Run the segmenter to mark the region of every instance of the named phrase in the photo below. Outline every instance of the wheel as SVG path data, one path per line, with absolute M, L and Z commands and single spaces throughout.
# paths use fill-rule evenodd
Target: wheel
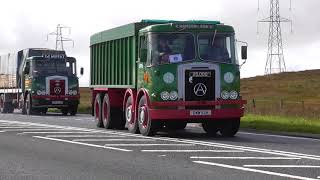
M 102 118 L 103 126 L 108 129 L 112 129 L 113 128 L 110 116 L 110 103 L 108 94 L 105 94 L 104 99 L 103 97 L 102 110 Z
M 168 129 L 173 130 L 182 130 L 186 128 L 187 124 L 187 122 L 166 122 L 165 125 Z
M 43 108 L 41 113 L 44 114 L 46 114 L 48 112 L 48 108 Z
M 9 102 L 7 112 L 9 113 L 13 113 L 14 111 L 14 106 L 11 102 L 10 104 Z
M 159 127 L 159 122 L 155 121 L 152 121 L 149 114 L 149 108 L 147 104 L 147 101 L 145 96 L 144 96 L 140 99 L 138 107 L 138 122 L 140 133 L 145 136 L 152 136 L 155 134 Z
M 212 136 L 215 136 L 216 134 L 219 130 L 219 122 L 217 121 L 208 121 L 210 122 L 206 122 L 202 123 L 202 127 L 204 131 L 208 134 Z
M 67 116 L 69 111 L 68 108 L 62 108 L 61 111 L 64 116 Z
M 125 128 L 125 124 L 126 122 L 124 118 L 122 109 L 120 108 L 111 108 L 110 111 L 110 116 L 113 128 L 121 130 Z
M 240 125 L 240 118 L 236 118 L 238 119 L 229 119 L 222 122 L 221 125 L 220 132 L 222 136 L 227 137 L 232 137 L 238 132 Z
M 25 104 L 27 105 L 25 105 L 26 109 L 26 113 L 27 115 L 31 115 L 34 114 L 34 110 L 32 106 L 32 99 L 31 94 L 28 94 L 26 100 Z
M 96 96 L 94 104 L 94 116 L 96 124 L 96 126 L 102 128 L 103 126 L 102 118 L 101 103 L 101 94 L 98 93 Z
M 5 113 L 4 104 L 3 94 L 2 96 L 1 94 L 0 99 L 0 113 Z
M 126 121 L 127 127 L 129 132 L 138 134 L 139 132 L 137 119 L 134 116 L 134 106 L 132 102 L 132 97 L 130 97 L 132 96 L 128 97 L 128 99 L 127 99 L 125 108 L 124 112 L 124 116 Z
M 75 116 L 77 113 L 78 109 L 78 105 L 74 105 L 69 107 L 69 112 L 71 116 Z

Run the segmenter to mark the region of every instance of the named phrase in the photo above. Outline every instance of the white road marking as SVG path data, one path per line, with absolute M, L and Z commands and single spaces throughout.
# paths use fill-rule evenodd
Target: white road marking
M 19 129 L 26 128 L 24 129 L 33 128 L 49 128 L 47 127 L 39 127 L 25 126 L 9 126 L 11 127 L 7 126 L 5 127 L 0 127 L 0 129 Z
M 30 128 L 31 129 L 7 129 L 4 131 L 10 132 L 21 131 L 25 132 L 30 131 L 68 131 L 68 129 L 58 129 L 54 128 L 56 129 L 50 128 L 38 128 L 34 129 Z
M 65 132 L 61 131 L 53 132 L 55 131 L 49 132 L 43 132 L 39 131 L 37 132 L 28 132 L 18 133 L 21 134 L 93 134 L 92 132 L 88 132 L 74 131 L 69 131 Z
M 0 133 L 6 132 L 4 131 L 0 131 Z
M 64 120 L 68 120 L 70 118 L 60 118 L 58 119 Z
M 105 146 L 194 146 L 191 144 L 105 144 Z
M 293 139 L 308 140 L 316 141 L 320 141 L 320 139 L 311 138 L 303 137 L 286 136 L 284 135 L 274 135 L 261 133 L 257 133 L 241 132 L 237 132 L 240 134 L 253 135 L 260 136 L 275 137 L 282 138 Z
M 319 179 L 320 179 L 320 176 L 316 177 Z
M 150 141 L 154 141 L 156 140 L 148 139 L 73 139 L 72 141 L 80 142 L 87 141 L 93 142 L 97 141 L 95 142 L 111 141 L 131 141 L 129 142 L 136 141 L 143 141 L 141 142 Z
M 230 149 L 237 150 L 252 152 L 255 152 L 274 155 L 292 157 L 296 157 L 304 159 L 309 159 L 316 160 L 320 161 L 320 156 L 313 155 L 300 153 L 267 149 L 256 148 L 244 146 L 231 145 L 227 144 L 217 143 L 203 141 L 189 140 L 183 140 L 175 138 L 155 137 L 147 137 L 140 135 L 135 134 L 112 131 L 99 130 L 84 128 L 79 128 L 68 126 L 64 126 L 52 125 L 36 123 L 27 122 L 15 121 L 4 120 L 0 120 L 0 122 L 11 123 L 28 124 L 33 125 L 62 128 L 68 128 L 71 130 L 76 130 L 87 131 L 91 132 L 108 134 L 117 135 L 121 135 L 129 137 L 136 137 L 148 139 L 153 139 L 157 140 L 173 142 L 186 143 L 196 145 L 200 145 L 210 147 L 217 147 Z
M 122 151 L 127 152 L 131 152 L 132 150 L 125 149 L 119 148 L 110 147 L 98 145 L 85 143 L 80 142 L 76 142 L 67 140 L 59 139 L 51 138 L 39 136 L 32 136 L 35 138 L 50 140 L 55 141 L 64 142 L 74 144 L 76 144 L 88 146 L 95 147 L 108 149 Z
M 242 165 L 245 167 L 252 167 L 259 168 L 257 167 L 266 168 L 320 168 L 320 166 L 306 165 Z
M 226 168 L 235 169 L 243 171 L 253 172 L 258 173 L 270 175 L 284 177 L 293 179 L 306 180 L 315 180 L 317 179 L 305 177 L 292 175 L 280 173 L 268 171 L 261 170 L 249 168 L 240 167 L 238 166 L 234 166 L 223 164 L 216 163 L 203 161 L 192 161 L 199 164 L 203 164 L 208 165 L 221 167 Z
M 189 158 L 194 159 L 241 159 L 243 160 L 250 159 L 267 160 L 298 160 L 302 158 L 288 157 L 205 157 L 193 156 Z
M 243 152 L 245 151 L 231 150 L 140 150 L 143 152 L 180 152 L 184 153 L 191 152 L 189 153 L 194 152 L 209 152 L 230 153 Z
M 125 136 L 113 135 L 48 135 L 45 137 L 61 138 L 85 138 L 94 137 L 99 138 L 97 137 L 104 138 L 114 138 L 119 137 L 123 137 Z

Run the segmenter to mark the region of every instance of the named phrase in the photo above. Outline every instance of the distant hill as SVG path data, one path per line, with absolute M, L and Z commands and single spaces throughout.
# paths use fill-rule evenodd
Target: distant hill
M 293 72 L 289 72 L 270 75 L 264 76 L 260 76 L 248 78 L 241 79 L 241 93 L 244 99 L 250 99 L 257 98 L 255 99 L 276 100 L 281 99 L 289 101 L 304 101 L 312 103 L 320 103 L 320 70 L 306 70 L 308 71 Z

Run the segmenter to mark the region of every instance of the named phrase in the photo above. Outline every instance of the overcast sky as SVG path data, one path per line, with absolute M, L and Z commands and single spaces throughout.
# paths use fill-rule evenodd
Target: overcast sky
M 72 27 L 71 35 L 69 37 L 75 41 L 75 48 L 70 44 L 64 44 L 68 55 L 76 57 L 78 61 L 78 67 L 84 66 L 85 70 L 85 75 L 80 78 L 81 86 L 87 86 L 89 81 L 89 41 L 90 35 L 97 32 L 132 22 L 136 22 L 142 19 L 163 19 L 186 20 L 194 19 L 213 20 L 218 20 L 226 24 L 233 25 L 236 31 L 237 39 L 249 42 L 249 51 L 247 64 L 244 65 L 241 70 L 242 77 L 249 77 L 264 74 L 264 68 L 266 59 L 268 30 L 268 24 L 259 24 L 259 34 L 257 34 L 257 20 L 262 19 L 269 16 L 269 0 L 260 0 L 260 10 L 258 13 L 258 0 L 209 0 L 185 1 L 163 0 L 159 1 L 151 0 L 141 0 L 129 1 L 119 0 L 115 1 L 99 0 L 82 1 L 76 0 L 57 0 L 53 1 L 45 0 L 12 0 L 1 2 L 0 19 L 0 54 L 18 51 L 18 50 L 31 47 L 41 47 L 54 48 L 54 36 L 46 41 L 47 34 L 55 30 L 56 24 L 63 24 Z M 320 23 L 319 19 L 320 15 L 319 9 L 320 5 L 320 0 L 292 0 L 292 12 L 289 11 L 289 0 L 280 0 L 281 16 L 292 19 L 293 21 L 293 32 L 291 33 L 289 24 L 282 24 L 285 53 L 285 58 L 288 70 L 295 71 L 320 68 Z M 68 30 L 64 33 L 68 36 Z

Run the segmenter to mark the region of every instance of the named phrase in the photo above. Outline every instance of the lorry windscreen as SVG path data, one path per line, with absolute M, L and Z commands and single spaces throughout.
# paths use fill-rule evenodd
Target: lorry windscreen
M 149 35 L 149 39 L 148 48 L 149 49 L 148 58 L 151 64 L 154 65 L 164 64 L 171 63 L 178 63 L 184 61 L 194 60 L 195 58 L 195 50 L 194 37 L 192 34 L 186 33 L 154 33 Z
M 235 51 L 234 35 L 232 34 L 219 34 L 215 32 L 211 32 L 213 33 L 200 33 L 198 36 L 198 45 L 199 53 L 200 57 L 202 60 L 219 62 L 224 63 L 232 63 L 236 62 Z
M 63 74 L 68 74 L 68 75 L 73 73 L 72 68 L 73 67 L 68 66 L 68 64 L 64 59 L 54 60 L 51 59 L 47 60 L 38 60 L 33 62 L 33 72 L 35 75 L 44 74 L 52 74 L 56 73 Z

